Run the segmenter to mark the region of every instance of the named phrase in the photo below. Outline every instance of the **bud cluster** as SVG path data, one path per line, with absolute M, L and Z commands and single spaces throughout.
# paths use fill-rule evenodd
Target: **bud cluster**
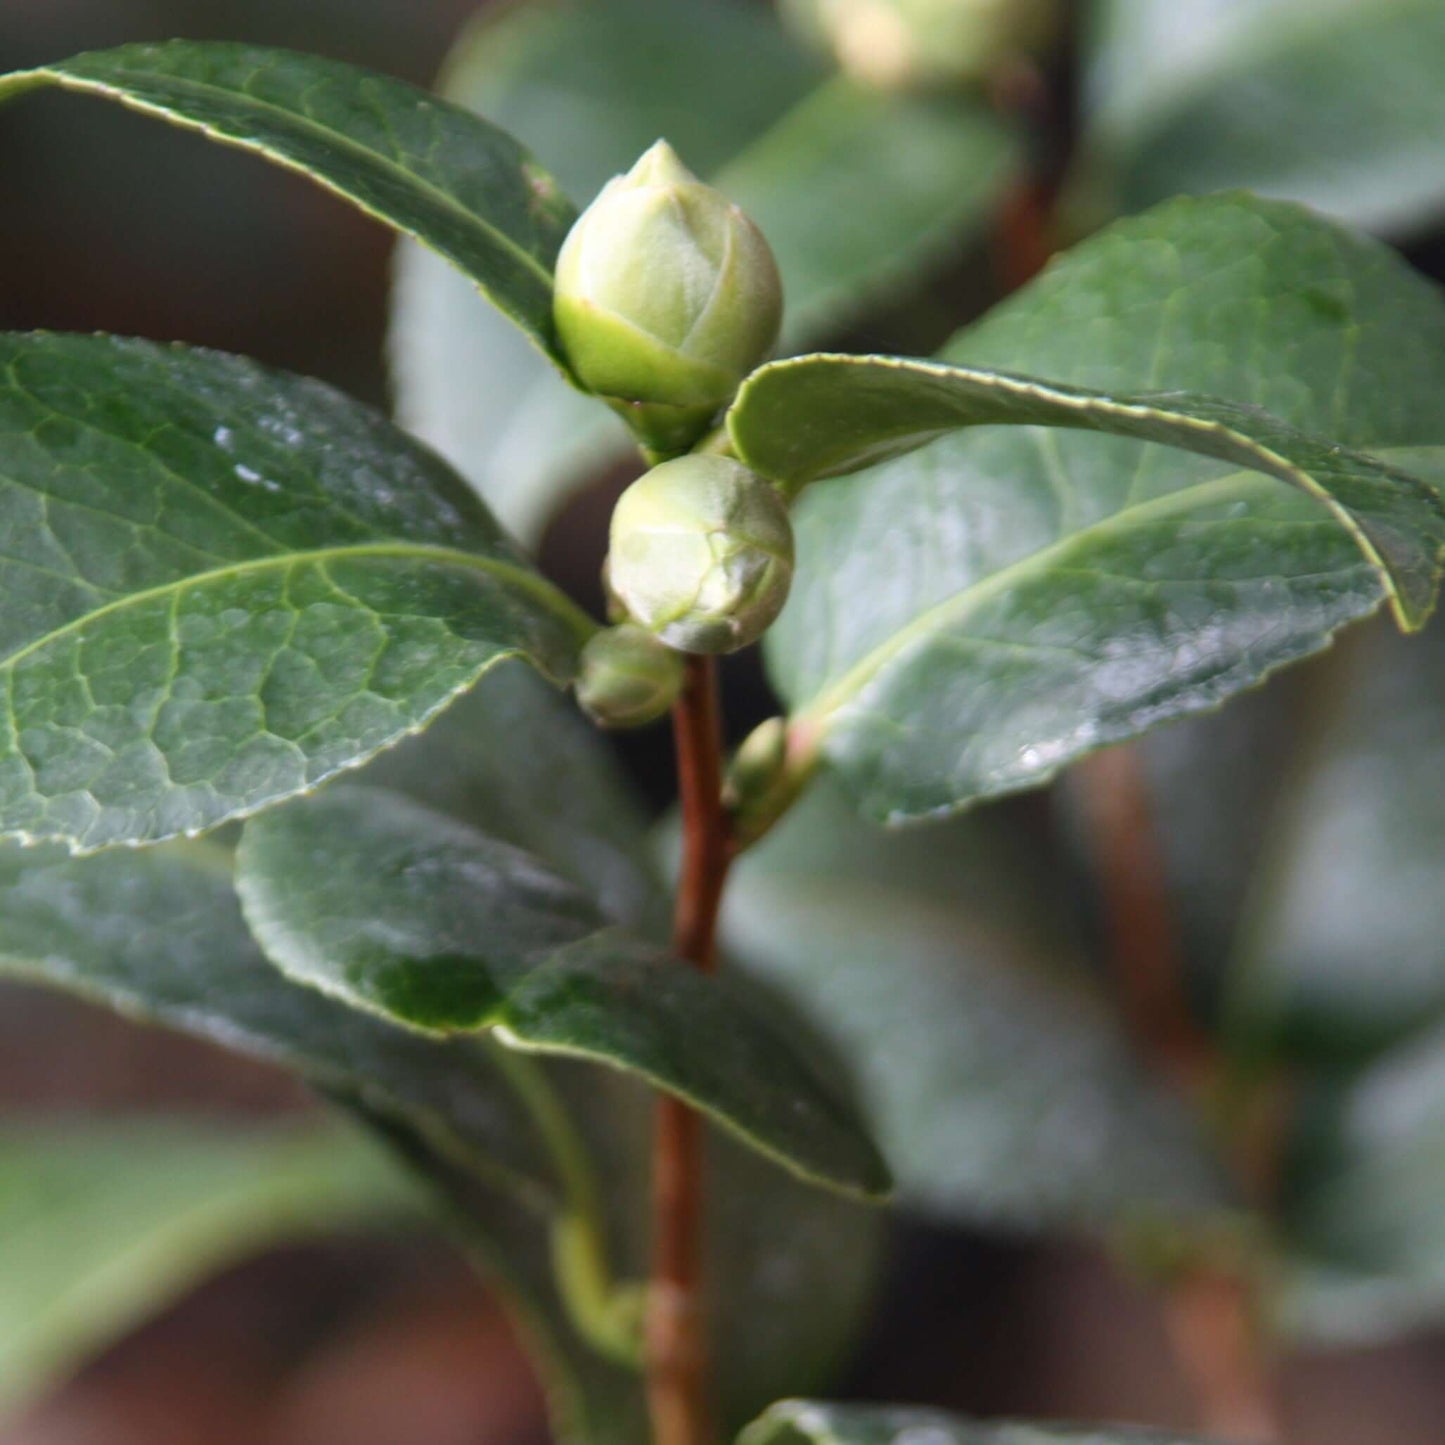
M 708 454 L 679 455 L 694 447 L 776 341 L 783 299 L 776 264 L 762 234 L 740 210 L 689 172 L 665 142 L 657 142 L 628 173 L 609 183 L 572 229 L 558 258 L 554 310 L 558 338 L 577 381 L 618 409 L 651 455 L 667 457 L 625 491 L 612 515 L 606 582 L 619 626 L 597 635 L 584 652 L 578 690 L 583 707 L 605 726 L 631 726 L 658 716 L 675 698 L 683 676 L 677 652 L 725 653 L 750 644 L 773 622 L 786 600 L 793 569 L 793 536 L 785 502 L 778 490 L 735 460 Z

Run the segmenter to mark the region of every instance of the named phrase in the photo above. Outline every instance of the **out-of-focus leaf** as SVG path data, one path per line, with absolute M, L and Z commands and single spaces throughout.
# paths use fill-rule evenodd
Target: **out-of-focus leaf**
M 869 1405 L 841 1405 L 801 1400 L 778 1403 L 740 1435 L 737 1445 L 1191 1445 L 1185 1437 L 1120 1427 L 970 1421 L 937 1410 Z
M 1117 1020 L 1077 954 L 1046 859 L 994 813 L 898 833 L 881 831 L 853 817 L 836 790 L 821 782 L 737 867 L 725 909 L 725 940 L 749 971 L 794 1004 L 846 1063 L 906 1207 L 939 1218 L 1037 1228 L 1100 1228 L 1162 1211 L 1198 1214 L 1227 1207 L 1228 1193 L 1183 1105 L 1155 1087 L 1134 1060 Z
M 1201 193 L 1236 186 L 1307 203 L 1353 224 L 1395 232 L 1416 228 L 1445 207 L 1445 90 L 1438 81 L 1445 64 L 1445 10 L 1434 0 L 1125 0 L 1106 0 L 1095 8 L 1091 53 L 1086 72 L 1085 185 L 1101 192 L 1094 200 L 1130 212 L 1180 192 Z
M 0 1410 L 12 1410 L 122 1333 L 211 1275 L 242 1258 L 293 1239 L 369 1225 L 414 1211 L 417 1192 L 375 1145 L 339 1128 L 240 1129 L 224 1123 L 131 1118 L 81 1124 L 65 1121 L 6 1126 L 0 1133 Z
M 375 789 L 334 789 L 248 823 L 238 854 L 237 884 L 248 923 L 269 957 L 289 978 L 398 1023 L 442 1034 L 494 1033 L 508 1048 L 608 1062 L 682 1098 L 753 1146 L 805 1177 L 867 1195 L 887 1192 L 887 1174 L 857 1120 L 800 1064 L 786 1038 L 751 1010 L 726 978 L 710 978 L 608 923 L 594 902 L 532 856 L 399 797 Z
M 1300 1337 L 1330 1343 L 1375 1341 L 1445 1318 L 1445 1030 L 1438 1026 L 1347 1079 L 1318 1087 L 1306 1096 L 1286 1184 L 1281 1230 L 1287 1253 L 1281 1305 L 1282 1325 Z
M 1445 776 L 1445 632 L 1437 626 L 1413 646 L 1375 627 L 1353 638 L 1341 655 L 1323 660 L 1309 699 L 1312 711 L 1298 722 L 1309 729 L 1282 765 L 1290 770 L 1267 840 L 1228 988 L 1229 1026 L 1239 1047 L 1335 1060 L 1360 1057 L 1427 1025 L 1445 1011 L 1445 893 L 1440 886 L 1445 847 L 1445 792 L 1432 782 Z M 1200 761 L 1206 783 L 1216 769 L 1208 759 Z
M 989 212 L 1017 160 L 1017 140 L 982 106 L 963 99 L 889 97 L 828 76 L 795 46 L 764 9 L 723 0 L 538 0 L 481 17 L 461 39 L 441 79 L 443 94 L 515 132 L 551 163 L 571 194 L 587 199 L 661 135 L 748 212 L 767 235 L 778 257 L 787 301 L 783 347 L 789 350 L 935 265 Z M 537 538 L 561 498 L 581 477 L 626 453 L 626 433 L 612 413 L 565 387 L 444 265 L 414 245 L 401 248 L 390 350 L 402 421 L 449 457 L 525 541 Z
M 455 265 L 562 367 L 552 336 L 552 264 L 576 213 L 552 179 L 507 132 L 408 84 L 333 60 L 238 44 L 172 41 L 86 53 L 51 65 L 0 77 L 0 102 L 47 85 L 113 99 L 296 169 L 403 232 L 414 236 Z
M 1209 707 L 1324 645 L 1339 626 L 1378 607 L 1381 585 L 1351 539 L 1317 503 L 1277 483 L 1202 457 L 1124 439 L 1013 427 L 961 433 L 886 465 L 810 490 L 796 506 L 799 562 L 791 600 L 766 642 L 770 672 L 799 720 L 795 742 L 837 769 L 867 813 L 895 820 L 920 817 L 1042 782 L 1082 753 Z M 1172 202 L 1087 240 L 948 346 L 945 359 L 964 366 L 1043 375 L 1102 392 L 1189 390 L 1260 407 L 1291 425 L 1414 469 L 1445 441 L 1445 307 L 1439 292 L 1385 249 L 1292 206 L 1234 196 Z
M 309 788 L 413 732 L 499 660 L 521 655 L 557 681 L 567 680 L 592 623 L 533 568 L 445 464 L 372 411 L 319 384 L 215 353 L 110 338 L 40 334 L 0 338 L 0 533 L 5 537 L 0 663 L 5 699 L 0 741 L 0 834 L 64 839 L 81 850 L 197 832 Z

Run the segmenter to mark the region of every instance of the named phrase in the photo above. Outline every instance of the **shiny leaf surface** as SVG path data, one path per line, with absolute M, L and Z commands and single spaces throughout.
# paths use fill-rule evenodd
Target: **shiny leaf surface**
M 0 78 L 0 101 L 47 85 L 108 98 L 257 153 L 304 174 L 439 253 L 460 270 L 541 347 L 553 352 L 550 268 L 576 213 L 551 178 L 508 133 L 409 84 L 328 59 L 237 44 L 172 41 L 88 53 L 60 63 Z
M 561 682 L 593 625 L 535 572 L 448 467 L 377 415 L 322 385 L 219 354 L 107 338 L 37 335 L 0 338 L 0 581 L 8 601 L 0 628 L 0 676 L 6 696 L 0 742 L 0 830 L 11 835 L 64 839 L 81 850 L 199 831 L 316 785 L 412 732 L 501 658 L 521 655 Z
M 651 1095 L 631 1079 L 575 1062 L 528 1060 L 481 1040 L 436 1040 L 396 1028 L 290 983 L 259 954 L 240 918 L 225 852 L 210 844 L 185 844 L 71 860 L 56 849 L 5 848 L 0 855 L 0 973 L 80 994 L 140 1020 L 168 1025 L 298 1072 L 326 1095 L 357 1111 L 468 1211 L 458 1224 L 490 1273 L 503 1282 L 543 1363 L 560 1438 L 590 1445 L 633 1445 L 643 1417 L 638 1375 L 602 1357 L 582 1331 L 554 1270 L 555 1228 L 584 1202 L 556 1153 L 558 1136 L 580 1140 L 582 1167 L 607 1203 L 606 1242 L 619 1280 L 641 1277 L 645 1264 Z M 717 1327 L 729 1341 L 720 1382 L 733 1419 L 746 1419 L 803 1371 L 818 1388 L 855 1331 L 877 1268 L 880 1214 L 795 1180 L 749 1151 L 731 1145 L 718 1158 L 714 1204 L 715 1246 L 728 1262 L 714 1303 Z
M 375 1114 L 415 1130 L 437 1149 L 530 1204 L 545 1204 L 559 1194 L 525 1108 L 511 1099 L 510 1076 L 495 1047 L 479 1040 L 436 1040 L 403 1031 L 285 980 L 261 955 L 245 926 L 232 884 L 230 855 L 213 843 L 180 843 L 149 850 L 113 850 L 87 859 L 69 859 L 60 848 L 3 846 L 0 861 L 0 973 L 64 989 L 140 1020 L 170 1026 L 294 1071 L 333 1097 L 363 1097 Z
M 1172 446 L 1287 481 L 1326 506 L 1376 570 L 1402 626 L 1412 630 L 1421 625 L 1434 605 L 1445 548 L 1445 502 L 1427 482 L 1325 438 L 1304 434 L 1253 406 L 1186 393 L 1108 395 L 1032 378 L 902 358 L 817 354 L 764 366 L 748 380 L 729 412 L 729 429 L 741 459 L 792 492 L 819 478 L 842 475 L 917 449 L 951 430 L 988 425 L 1027 425 L 1084 430 Z
M 409 1026 L 448 1034 L 492 1029 L 509 1048 L 609 1062 L 687 1100 L 758 1149 L 808 1177 L 866 1194 L 887 1190 L 887 1176 L 856 1120 L 797 1060 L 789 1043 L 739 998 L 726 978 L 707 978 L 607 923 L 591 899 L 530 856 L 392 795 L 356 789 L 335 791 L 248 824 L 238 858 L 238 885 L 248 921 L 267 954 L 288 977 Z
M 381 754 L 366 767 L 364 782 L 397 792 L 542 859 L 589 893 L 612 920 L 647 931 L 668 908 L 649 855 L 647 826 L 641 803 L 600 732 L 584 720 L 573 700 L 545 682 L 525 663 L 509 660 L 489 674 L 484 687 L 461 697 L 422 733 Z M 667 937 L 665 918 L 658 936 Z
M 1211 706 L 1325 644 L 1338 627 L 1377 608 L 1382 586 L 1354 540 L 1320 503 L 1271 479 L 1167 447 L 1040 427 L 965 431 L 886 465 L 807 491 L 796 508 L 799 562 L 792 599 L 767 641 L 770 671 L 796 714 L 796 742 L 839 769 L 868 813 L 893 820 L 922 816 L 1044 781 L 1080 753 Z M 947 347 L 945 360 L 970 369 L 1042 375 L 1102 393 L 1183 391 L 1226 397 L 1409 472 L 1435 476 L 1427 449 L 1445 443 L 1445 308 L 1439 292 L 1387 251 L 1295 207 L 1236 196 L 1172 202 L 1086 241 Z

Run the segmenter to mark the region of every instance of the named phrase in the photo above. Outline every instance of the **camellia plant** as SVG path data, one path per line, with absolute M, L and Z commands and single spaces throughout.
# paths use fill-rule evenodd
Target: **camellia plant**
M 434 338 L 455 395 L 501 429 L 540 418 L 548 444 L 487 503 L 440 453 L 332 388 L 225 354 L 113 337 L 40 333 L 0 338 L 4 727 L 0 752 L 0 960 L 5 968 L 291 1067 L 406 1162 L 517 1305 L 547 1376 L 559 1436 L 591 1445 L 820 1442 L 1008 1444 L 1125 1437 L 794 1400 L 820 1386 L 868 1303 L 886 1198 L 940 1213 L 987 1174 L 996 1215 L 1073 1213 L 1118 1225 L 1136 1262 L 1227 1297 L 1269 1276 L 1276 1259 L 1236 1167 L 1258 1113 L 1249 1069 L 1173 1094 L 1138 1087 L 1093 991 L 1067 983 L 1068 1027 L 1058 1031 L 1023 978 L 894 972 L 893 946 L 925 958 L 961 896 L 1032 887 L 1035 935 L 1054 930 L 1047 864 L 944 820 L 1165 722 L 1211 711 L 1383 607 L 1406 634 L 1430 618 L 1445 552 L 1445 299 L 1385 246 L 1299 205 L 1238 192 L 1166 201 L 1084 239 L 930 357 L 800 349 L 822 329 L 836 278 L 885 271 L 895 239 L 862 250 L 824 203 L 779 254 L 829 263 L 780 266 L 765 227 L 658 138 L 581 211 L 521 142 L 464 106 L 346 64 L 250 46 L 177 42 L 98 52 L 0 79 L 0 100 L 49 86 L 111 98 L 298 170 L 409 238 L 400 290 L 418 297 L 447 264 L 525 344 L 506 366 L 458 368 L 453 338 Z M 983 1073 L 1090 1080 L 1076 1139 L 1041 1134 L 981 1163 L 952 1150 L 927 1101 L 875 1085 L 914 1017 L 952 1014 L 959 989 L 991 1001 L 1010 1037 L 951 1037 L 950 1050 Z M 796 18 L 847 67 L 881 34 L 901 37 L 883 84 L 952 85 L 1039 49 L 1054 8 L 983 6 L 956 54 L 932 37 L 946 7 L 817 3 Z M 610 518 L 604 618 L 589 615 L 538 570 L 525 549 L 584 452 L 609 458 L 623 432 L 641 468 Z M 675 887 L 661 887 L 634 808 L 566 689 L 602 728 L 673 720 L 680 795 Z M 416 1207 L 396 1175 L 349 1140 L 289 1156 L 282 1197 L 337 1216 L 364 1197 Z M 783 708 L 725 756 L 716 658 L 761 642 Z M 928 100 L 902 128 L 941 163 L 1007 152 L 991 120 L 956 125 Z M 828 126 L 877 136 L 878 96 L 847 84 L 824 97 Z M 397 355 L 433 357 L 417 302 L 400 314 Z M 760 967 L 721 968 L 720 920 L 731 883 L 738 912 L 727 943 Z M 869 851 L 876 827 L 932 821 L 886 855 Z M 130 1167 L 162 1170 L 173 1142 L 158 1134 Z M 807 987 L 780 961 L 802 951 L 815 962 Z M 213 1161 L 207 1179 L 248 1173 L 246 1158 Z M 1191 1075 L 1187 1043 L 1163 1062 Z

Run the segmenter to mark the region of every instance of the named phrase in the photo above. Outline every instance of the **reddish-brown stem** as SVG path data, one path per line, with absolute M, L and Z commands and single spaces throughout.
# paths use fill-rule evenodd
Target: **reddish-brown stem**
M 1249 1285 L 1236 1275 L 1202 1268 L 1183 1276 L 1172 1285 L 1164 1300 L 1165 1319 L 1174 1354 L 1199 1403 L 1200 1426 L 1207 1434 L 1242 1445 L 1275 1445 L 1282 1437 L 1264 1368 Z
M 654 1445 L 712 1445 L 715 1435 L 712 1414 L 709 1349 L 705 1325 L 702 1267 L 704 1214 L 703 1133 L 700 1116 L 678 1100 L 663 1097 L 657 1107 L 654 1162 L 652 1271 L 646 1323 L 646 1378 Z M 716 968 L 716 923 L 731 855 L 730 827 L 722 802 L 722 745 L 716 664 L 712 658 L 689 657 L 684 688 L 673 710 L 683 828 L 683 854 L 674 921 L 674 947 L 679 956 L 706 972 Z
M 716 661 L 710 657 L 688 657 L 684 685 L 673 714 L 683 832 L 683 856 L 674 920 L 674 947 L 682 958 L 709 972 L 716 968 L 715 937 L 718 912 L 731 855 L 730 825 L 722 800 L 722 737 Z
M 1092 844 L 1106 926 L 1108 959 L 1127 1025 L 1142 1057 L 1159 1074 L 1196 1101 L 1202 1100 L 1218 1080 L 1221 1061 L 1206 1034 L 1197 1026 L 1184 989 L 1184 962 L 1175 929 L 1168 884 L 1141 758 L 1133 748 L 1117 747 L 1088 759 L 1076 772 Z M 1251 1280 L 1237 1268 L 1202 1265 L 1179 1274 L 1167 1287 L 1162 1304 L 1173 1354 L 1196 1399 L 1201 1427 L 1225 1440 L 1271 1445 L 1283 1439 L 1262 1360 Z M 1268 1173 L 1268 1161 L 1233 1160 L 1243 1174 Z M 1251 1193 L 1259 1181 L 1251 1176 L 1240 1180 Z
M 1215 1062 L 1209 1041 L 1197 1024 L 1183 989 L 1184 965 L 1174 927 L 1169 889 L 1153 818 L 1149 786 L 1139 756 L 1131 747 L 1115 747 L 1085 760 L 1077 771 L 1079 790 L 1086 812 L 1106 928 L 1108 960 L 1127 1025 L 1139 1050 L 1150 1066 L 1184 1091 L 1195 1097 L 1210 1084 Z

